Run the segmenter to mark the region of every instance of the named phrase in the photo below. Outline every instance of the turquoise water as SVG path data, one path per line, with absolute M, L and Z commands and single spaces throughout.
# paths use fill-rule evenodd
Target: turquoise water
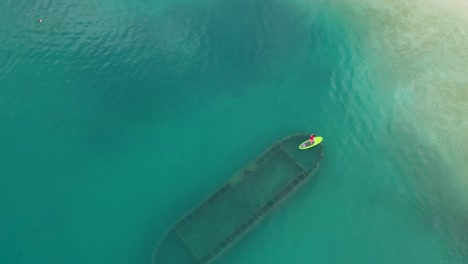
M 303 189 L 218 261 L 222 263 L 468 263 L 468 200 L 465 195 L 468 184 L 464 171 L 468 148 L 458 140 L 467 126 L 462 114 L 467 108 L 467 56 L 468 31 L 464 19 L 433 7 L 419 8 L 418 4 L 408 4 L 400 9 L 383 0 L 377 4 L 296 0 L 184 1 L 115 1 L 104 3 L 88 0 L 79 2 L 25 1 L 2 1 L 0 9 L 0 263 L 149 263 L 154 245 L 171 224 L 274 142 L 296 132 L 313 132 L 324 137 L 325 156 L 316 182 Z M 444 148 L 437 143 L 447 135 L 451 136 Z M 438 108 L 434 116 L 426 113 Z

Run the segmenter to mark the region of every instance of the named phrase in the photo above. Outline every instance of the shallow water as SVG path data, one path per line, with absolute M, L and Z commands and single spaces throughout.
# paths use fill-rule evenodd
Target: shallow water
M 311 132 L 324 137 L 325 156 L 316 182 L 310 183 L 217 262 L 227 263 L 468 263 L 468 208 L 466 168 L 467 148 L 461 139 L 468 125 L 462 115 L 467 108 L 468 24 L 460 3 L 367 1 L 351 2 L 257 0 L 253 1 L 115 1 L 104 3 L 88 0 L 77 3 L 6 1 L 0 3 L 0 162 L 0 263 L 149 263 L 154 244 L 174 221 L 278 139 L 297 132 Z

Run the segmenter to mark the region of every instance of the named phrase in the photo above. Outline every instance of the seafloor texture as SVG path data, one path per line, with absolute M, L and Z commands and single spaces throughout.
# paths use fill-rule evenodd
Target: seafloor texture
M 304 0 L 170 1 L 129 0 L 95 1 L 5 0 L 0 5 L 0 264 L 150 263 L 154 245 L 174 222 L 274 142 L 290 134 L 306 131 L 323 137 L 324 157 L 314 186 L 307 185 L 216 262 L 224 264 L 247 263 L 468 263 L 468 214 L 467 175 L 468 145 L 463 137 L 468 125 L 465 115 L 468 105 L 468 25 L 466 1 L 379 0 L 341 1 Z

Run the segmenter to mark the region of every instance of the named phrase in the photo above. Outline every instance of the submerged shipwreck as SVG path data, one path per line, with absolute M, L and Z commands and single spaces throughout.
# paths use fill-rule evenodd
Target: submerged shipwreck
M 323 156 L 323 146 L 319 145 L 307 150 L 301 150 L 297 147 L 309 136 L 305 134 L 297 134 L 283 139 L 272 146 L 243 169 L 232 177 L 222 186 L 204 201 L 190 211 L 173 225 L 157 244 L 152 257 L 153 264 L 183 264 L 200 263 L 205 264 L 212 263 L 245 235 L 257 224 L 315 174 L 319 167 Z

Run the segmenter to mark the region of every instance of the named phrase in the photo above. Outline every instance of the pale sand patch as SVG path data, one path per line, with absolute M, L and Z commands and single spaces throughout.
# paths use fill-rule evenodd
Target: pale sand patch
M 382 91 L 383 96 L 389 96 L 395 100 L 395 112 L 401 119 L 399 123 L 412 127 L 418 138 L 438 152 L 445 162 L 453 170 L 443 177 L 452 182 L 461 199 L 468 204 L 468 35 L 468 0 L 462 0 L 371 0 L 345 1 L 339 6 L 344 16 L 348 16 L 353 25 L 362 35 L 366 44 L 366 56 L 375 61 L 375 65 L 391 79 L 386 83 L 392 83 L 390 91 Z

